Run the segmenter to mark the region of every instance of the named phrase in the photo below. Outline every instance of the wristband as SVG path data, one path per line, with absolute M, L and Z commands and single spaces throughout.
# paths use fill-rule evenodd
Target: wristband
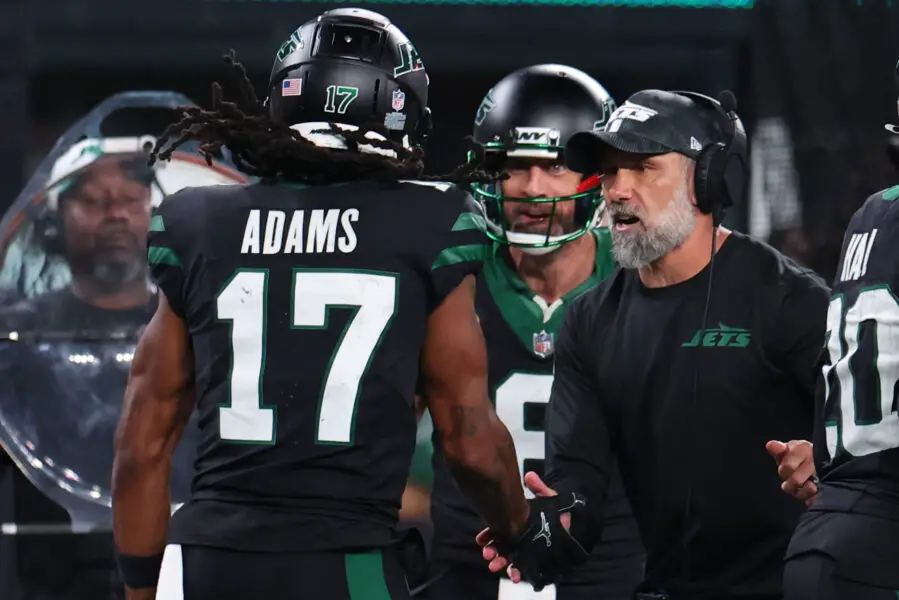
M 151 556 L 138 556 L 123 554 L 116 547 L 115 556 L 119 572 L 125 585 L 129 588 L 136 589 L 157 587 L 163 557 L 163 553 Z

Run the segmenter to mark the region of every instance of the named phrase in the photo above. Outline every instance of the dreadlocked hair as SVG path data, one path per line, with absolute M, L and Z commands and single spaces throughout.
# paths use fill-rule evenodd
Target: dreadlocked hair
M 418 147 L 408 148 L 389 138 L 386 129 L 376 123 L 354 131 L 339 130 L 332 124 L 311 133 L 332 133 L 345 140 L 347 151 L 335 150 L 319 147 L 288 126 L 274 121 L 257 95 L 243 65 L 238 61 L 233 49 L 223 58 L 237 81 L 241 98 L 236 102 L 224 100 L 222 86 L 217 82 L 212 83 L 212 105 L 210 111 L 194 106 L 179 107 L 182 116 L 180 120 L 168 126 L 158 140 L 149 157 L 149 164 L 153 165 L 157 160 L 169 160 L 176 149 L 190 141 L 200 142 L 199 151 L 210 166 L 214 159 L 223 159 L 222 149 L 227 146 L 234 164 L 242 172 L 265 179 L 286 179 L 314 185 L 356 180 L 396 181 L 405 179 L 428 181 L 442 181 L 467 186 L 473 183 L 494 183 L 506 177 L 502 173 L 487 171 L 483 165 L 483 147 L 469 137 L 473 159 L 440 176 L 424 176 L 424 151 Z M 360 152 L 360 144 L 394 152 L 396 157 Z M 372 139 L 364 136 L 369 130 L 378 134 L 384 139 Z

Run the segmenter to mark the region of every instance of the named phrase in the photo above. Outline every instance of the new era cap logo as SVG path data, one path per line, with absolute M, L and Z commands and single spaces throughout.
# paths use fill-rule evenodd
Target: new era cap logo
M 612 114 L 608 123 L 604 130 L 611 133 L 617 132 L 620 128 L 625 119 L 640 122 L 645 122 L 658 114 L 657 111 L 641 105 L 635 104 L 627 100 L 623 105 L 616 109 Z

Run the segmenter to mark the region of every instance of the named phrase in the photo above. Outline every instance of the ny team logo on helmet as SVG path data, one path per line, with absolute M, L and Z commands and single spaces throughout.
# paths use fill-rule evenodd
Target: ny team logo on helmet
M 476 111 L 473 136 L 484 147 L 486 167 L 500 170 L 508 159 L 514 159 L 562 162 L 565 142 L 575 133 L 604 127 L 616 107 L 614 101 L 601 84 L 582 71 L 564 65 L 544 64 L 517 70 L 499 81 L 485 96 Z M 502 184 L 473 185 L 474 196 L 483 205 L 487 219 L 487 234 L 496 241 L 535 253 L 549 252 L 584 234 L 599 223 L 603 205 L 600 188 L 593 180 L 587 181 L 588 173 L 584 173 L 585 183 L 575 194 L 555 197 L 511 197 L 503 195 Z M 510 231 L 503 212 L 503 205 L 507 202 L 552 203 L 552 208 L 546 234 Z M 556 235 L 551 234 L 557 206 L 561 202 L 574 202 L 574 225 L 572 230 Z
M 328 11 L 297 28 L 279 47 L 271 73 L 266 103 L 273 120 L 297 128 L 302 124 L 339 123 L 342 127 L 359 128 L 375 126 L 386 129 L 390 138 L 410 146 L 423 144 L 432 124 L 428 106 L 428 78 L 422 59 L 412 43 L 400 29 L 379 13 L 358 8 L 342 8 Z

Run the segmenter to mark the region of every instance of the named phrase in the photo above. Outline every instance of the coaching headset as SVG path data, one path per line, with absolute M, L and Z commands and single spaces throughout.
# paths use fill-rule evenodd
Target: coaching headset
M 720 223 L 725 210 L 742 200 L 748 176 L 747 136 L 743 125 L 736 112 L 737 102 L 732 92 L 725 90 L 720 93 L 717 100 L 699 93 L 684 91 L 671 91 L 676 94 L 690 99 L 703 108 L 713 111 L 717 123 L 725 141 L 707 145 L 696 159 L 694 186 L 697 209 L 704 214 L 714 215 L 716 225 Z

